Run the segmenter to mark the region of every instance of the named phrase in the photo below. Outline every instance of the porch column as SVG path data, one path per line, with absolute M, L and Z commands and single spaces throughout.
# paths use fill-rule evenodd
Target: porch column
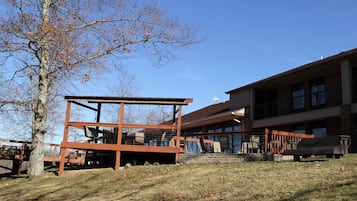
M 352 104 L 352 68 L 349 60 L 347 59 L 346 59 L 341 62 L 341 78 L 342 96 L 342 105 Z
M 255 90 L 252 88 L 250 88 L 249 91 L 249 96 L 250 94 L 249 101 L 249 112 L 245 117 L 249 118 L 249 128 L 247 129 L 252 129 L 253 127 L 253 122 L 255 119 L 254 115 L 255 113 Z M 243 129 L 246 130 L 246 128 Z M 245 113 L 246 115 L 246 112 Z
M 349 60 L 348 59 L 344 59 L 341 63 L 341 77 L 342 97 L 341 118 L 341 134 L 348 135 L 352 136 L 351 137 L 351 142 L 352 140 L 351 149 L 352 149 L 356 146 L 357 142 L 357 138 L 356 134 L 353 130 L 353 123 L 354 125 L 351 108 L 352 102 L 352 66 Z M 354 152 L 357 150 L 350 150 Z

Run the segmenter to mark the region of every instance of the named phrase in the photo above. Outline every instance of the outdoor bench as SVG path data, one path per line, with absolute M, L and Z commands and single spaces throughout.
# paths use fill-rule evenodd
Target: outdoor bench
M 292 150 L 287 150 L 282 154 L 287 155 L 294 155 L 294 159 L 295 161 L 299 161 L 301 156 L 302 157 L 309 157 L 315 155 L 326 155 L 327 157 L 331 157 L 335 156 L 335 158 L 339 158 L 344 155 L 342 154 L 347 154 L 351 142 L 350 141 L 350 136 L 348 135 L 333 135 L 335 136 L 319 137 L 308 139 L 302 139 L 297 145 L 296 149 Z

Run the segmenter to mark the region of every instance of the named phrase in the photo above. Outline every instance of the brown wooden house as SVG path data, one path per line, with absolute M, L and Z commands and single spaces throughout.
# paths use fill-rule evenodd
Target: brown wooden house
M 183 116 L 182 131 L 187 136 L 200 136 L 223 142 L 224 146 L 223 150 L 234 153 L 240 150 L 244 149 L 243 144 L 248 139 L 244 139 L 244 135 L 260 134 L 261 138 L 265 129 L 284 131 L 296 137 L 298 133 L 310 133 L 317 137 L 321 137 L 337 135 L 350 135 L 352 140 L 350 151 L 357 152 L 357 49 L 352 49 L 293 69 L 273 76 L 226 92 L 230 98 L 227 102 L 215 104 Z M 265 135 L 265 139 L 261 140 L 265 150 L 271 150 L 267 147 L 276 140 Z M 232 115 L 237 111 L 241 111 L 239 116 Z M 285 144 L 278 144 L 279 147 L 288 146 Z

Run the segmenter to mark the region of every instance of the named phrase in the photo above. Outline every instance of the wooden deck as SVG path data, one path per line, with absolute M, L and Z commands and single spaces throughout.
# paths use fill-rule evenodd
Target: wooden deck
M 173 156 L 174 162 L 178 162 L 178 156 L 181 151 L 180 142 L 168 143 L 172 139 L 181 139 L 181 120 L 182 106 L 190 103 L 193 99 L 177 98 L 149 98 L 127 97 L 103 97 L 81 96 L 66 96 L 67 105 L 63 139 L 61 146 L 61 155 L 58 175 L 60 176 L 64 173 L 65 157 L 69 149 L 75 149 L 93 152 L 94 157 L 98 153 L 108 153 L 108 157 L 114 161 L 114 169 L 118 171 L 122 160 L 122 154 L 135 153 L 139 154 L 150 153 L 158 155 L 167 154 Z M 153 124 L 147 123 L 132 123 L 126 120 L 125 112 L 128 105 L 157 105 L 172 106 L 172 120 L 164 123 Z M 79 120 L 74 121 L 71 115 L 73 106 L 77 107 L 81 110 L 85 110 L 95 113 L 96 118 L 96 122 Z M 118 108 L 118 120 L 115 122 L 107 122 L 103 121 L 103 111 L 102 106 L 112 105 Z M 77 133 L 84 129 L 86 137 L 89 139 L 84 142 L 71 141 L 72 129 L 77 129 Z M 126 130 L 132 133 L 124 132 Z
M 12 161 L 12 174 L 19 174 L 23 163 L 23 161 L 29 161 L 30 153 L 30 149 L 31 141 L 27 141 L 14 139 L 8 139 L 0 138 L 0 159 L 3 159 Z M 60 154 L 59 152 L 60 148 L 60 144 L 48 143 L 44 143 L 45 153 L 44 162 L 51 163 L 60 163 Z M 65 157 L 65 163 L 70 164 L 79 164 L 84 165 L 85 159 L 85 155 L 83 154 L 77 155 L 79 154 L 74 154 L 71 150 Z

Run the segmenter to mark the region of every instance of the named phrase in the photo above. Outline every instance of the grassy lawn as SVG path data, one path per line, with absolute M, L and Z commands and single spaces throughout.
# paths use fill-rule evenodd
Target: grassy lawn
M 111 169 L 106 169 L 66 171 L 64 177 L 58 177 L 48 171 L 43 178 L 35 181 L 28 181 L 25 177 L 15 178 L 1 178 L 0 183 L 0 200 L 110 200 L 357 200 L 357 154 L 351 154 L 339 159 L 306 160 L 302 162 L 253 162 L 222 164 L 176 165 L 136 166 L 116 172 Z

